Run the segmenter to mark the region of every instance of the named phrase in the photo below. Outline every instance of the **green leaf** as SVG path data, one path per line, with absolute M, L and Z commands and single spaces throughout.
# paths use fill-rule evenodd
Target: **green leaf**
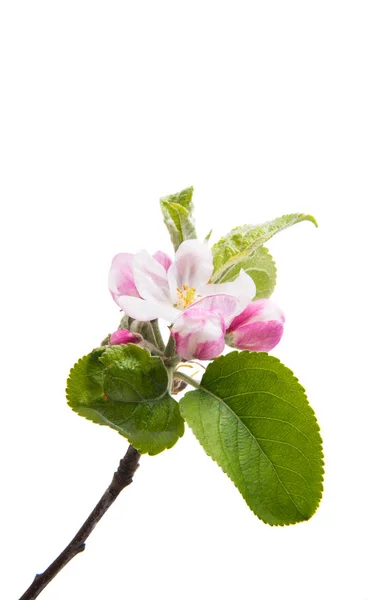
M 261 298 L 267 298 L 271 296 L 274 290 L 276 283 L 276 267 L 272 257 L 266 247 L 261 246 L 253 254 L 242 259 L 235 263 L 226 271 L 224 271 L 221 279 L 216 279 L 216 283 L 221 283 L 234 280 L 238 275 L 242 268 L 253 280 L 256 286 L 256 295 L 254 300 Z
M 214 260 L 214 273 L 212 277 L 212 282 L 227 281 L 227 272 L 246 258 L 252 256 L 253 253 L 274 235 L 280 231 L 302 221 L 310 221 L 317 226 L 317 222 L 312 215 L 298 214 L 285 215 L 260 225 L 245 225 L 235 228 L 228 234 L 219 240 L 212 248 Z
M 277 359 L 265 353 L 233 352 L 217 359 L 210 364 L 197 390 L 189 392 L 179 401 L 182 415 L 206 451 L 232 480 L 250 507 L 259 518 L 270 525 L 286 525 L 309 519 L 317 509 L 322 494 L 323 458 L 319 429 L 314 413 L 307 400 L 304 390 L 290 370 Z
M 192 200 L 193 192 L 193 187 L 189 187 L 178 193 L 167 196 L 160 199 L 160 204 L 164 219 L 165 224 L 170 234 L 171 239 L 175 249 L 176 250 L 183 241 L 189 239 L 194 239 L 197 237 L 194 225 L 193 214 L 193 204 Z
M 107 425 L 116 430 L 142 453 L 157 454 L 167 448 L 171 448 L 184 433 L 184 424 L 177 402 L 168 394 L 168 376 L 167 371 L 161 359 L 150 355 L 148 351 L 132 344 L 97 349 L 81 359 L 72 369 L 67 384 L 67 397 L 69 406 L 80 415 L 100 425 Z

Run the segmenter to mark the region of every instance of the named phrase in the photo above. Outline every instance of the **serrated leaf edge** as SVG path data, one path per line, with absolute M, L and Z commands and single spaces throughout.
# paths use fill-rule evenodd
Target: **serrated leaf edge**
M 311 222 L 318 228 L 318 224 L 316 220 L 312 215 L 301 213 L 292 213 L 283 215 L 280 219 L 291 217 L 295 217 L 290 222 L 285 224 L 271 234 L 267 233 L 257 238 L 257 244 L 254 248 L 254 243 L 250 243 L 244 251 L 238 253 L 229 259 L 218 269 L 214 273 L 214 275 L 218 274 L 220 275 L 213 280 L 221 280 L 223 271 L 227 271 L 232 265 L 240 260 L 251 256 L 256 249 L 261 246 L 275 235 L 280 232 L 298 223 L 305 221 Z M 241 229 L 242 225 L 234 228 L 226 235 L 213 245 L 212 252 L 221 247 L 224 243 L 224 239 L 233 235 L 236 235 L 236 231 Z M 276 219 L 262 223 L 250 226 L 249 233 L 259 227 L 267 225 L 277 219 Z
M 257 514 L 249 505 L 233 478 L 223 468 L 207 451 L 203 446 L 201 441 L 193 430 L 191 429 L 194 435 L 206 453 L 220 468 L 226 476 L 230 479 L 245 501 L 252 513 L 265 524 L 271 527 L 284 527 L 301 523 L 310 520 L 319 508 L 323 494 L 324 488 L 323 486 L 324 480 L 323 476 L 325 472 L 324 467 L 323 440 L 319 434 L 320 441 L 318 446 L 321 451 L 320 471 L 319 472 L 320 478 L 319 482 L 320 486 L 319 494 L 317 498 L 317 502 L 314 510 L 309 517 L 299 521 L 295 520 L 288 523 L 269 523 Z M 287 367 L 276 357 L 268 355 L 266 352 L 259 352 L 260 355 L 266 355 L 284 367 L 300 387 L 304 394 L 311 412 L 310 418 L 316 423 L 318 434 L 320 431 L 320 427 L 313 408 L 309 403 L 305 388 L 302 385 L 291 369 Z M 199 384 L 196 388 L 216 398 L 216 400 L 221 400 L 234 415 L 239 419 L 232 409 L 226 404 L 223 399 L 217 396 Z M 225 359 L 230 356 L 239 354 L 238 350 L 216 358 L 217 363 Z M 189 427 L 191 426 L 187 422 L 183 413 L 183 407 L 179 400 L 179 407 L 183 418 Z M 242 423 L 248 430 L 250 434 L 255 440 L 259 446 L 257 439 L 253 435 L 246 426 Z M 206 369 L 210 368 L 213 363 L 211 363 Z M 202 381 L 206 374 L 206 373 L 202 376 Z M 255 353 L 248 352 L 248 354 L 253 354 Z M 277 373 L 270 369 L 272 372 Z
M 88 421 L 92 422 L 102 427 L 109 427 L 118 433 L 138 450 L 142 454 L 146 454 L 150 456 L 155 456 L 159 454 L 165 450 L 171 449 L 184 434 L 185 430 L 184 424 L 183 422 L 183 427 L 176 440 L 169 444 L 164 447 L 156 452 L 152 451 L 148 452 L 143 449 L 134 441 L 131 435 L 121 433 L 118 428 L 107 419 L 104 416 L 96 415 L 96 420 L 92 418 L 86 417 L 77 411 L 77 406 L 85 406 L 93 413 L 95 412 L 93 407 L 84 405 L 82 403 L 77 405 L 67 402 L 68 406 L 79 416 L 84 418 Z M 97 418 L 101 420 L 105 421 L 105 423 L 101 423 Z
M 89 353 L 78 359 L 70 369 L 65 392 L 67 400 L 67 404 L 75 413 L 89 421 L 101 426 L 107 426 L 114 430 L 131 444 L 134 445 L 131 435 L 122 434 L 117 427 L 113 425 L 110 421 L 103 416 L 99 419 L 106 421 L 105 424 L 91 418 L 86 417 L 78 412 L 77 407 L 83 407 L 87 408 L 94 413 L 94 408 L 81 402 L 79 403 L 73 403 L 70 398 L 69 387 L 71 379 L 71 372 L 91 354 L 96 351 L 101 350 L 101 355 L 107 351 L 109 347 L 100 348 L 99 347 L 94 349 Z M 156 452 L 147 452 L 137 446 L 133 446 L 140 452 L 152 456 L 159 455 L 162 451 L 171 449 L 184 434 L 185 432 L 185 422 L 183 418 L 183 426 L 176 440 L 171 444 L 165 446 L 165 448 Z M 162 399 L 167 394 L 176 404 L 180 404 L 170 394 L 168 389 L 158 398 L 153 399 L 152 402 Z M 141 348 L 150 358 L 160 360 L 160 357 L 153 357 L 147 349 Z M 133 344 L 126 344 L 126 346 L 136 346 Z M 97 358 L 100 362 L 100 357 Z M 102 361 L 101 364 L 103 366 Z

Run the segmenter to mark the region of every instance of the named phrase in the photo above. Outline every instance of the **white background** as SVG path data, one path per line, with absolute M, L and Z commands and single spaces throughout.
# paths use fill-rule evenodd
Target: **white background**
M 168 600 L 234 598 L 258 600 L 368 600 L 367 547 L 368 468 L 366 234 L 368 133 L 367 40 L 367 3 L 352 0 L 211 2 L 41 1 L 2 0 L 0 12 L 1 156 L 1 384 L 1 598 L 15 600 L 64 547 L 102 494 L 128 444 L 116 433 L 79 418 L 65 404 L 64 387 L 70 366 L 117 326 L 120 313 L 108 294 L 106 282 L 111 256 L 120 251 L 171 249 L 159 212 L 158 197 L 194 184 L 198 233 L 204 237 L 212 227 L 214 241 L 238 224 L 261 222 L 289 212 L 310 212 L 318 219 L 319 229 L 303 222 L 268 243 L 278 265 L 279 278 L 274 298 L 286 313 L 285 337 L 273 353 L 294 370 L 306 388 L 320 422 L 325 443 L 326 475 L 323 503 L 310 522 L 283 528 L 267 527 L 252 514 L 233 485 L 203 451 L 189 430 L 173 449 L 155 457 L 142 457 L 140 471 L 93 533 L 85 550 L 43 591 L 42 600 L 122 598 Z

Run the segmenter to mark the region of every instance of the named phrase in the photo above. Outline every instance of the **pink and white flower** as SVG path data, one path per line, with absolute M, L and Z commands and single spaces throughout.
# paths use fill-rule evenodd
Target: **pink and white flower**
M 171 334 L 176 341 L 176 350 L 186 361 L 195 358 L 206 360 L 214 359 L 221 354 L 226 343 L 242 350 L 269 351 L 280 341 L 283 331 L 284 316 L 280 309 L 271 301 L 267 299 L 251 302 L 256 292 L 254 281 L 242 270 L 234 281 L 221 284 L 210 284 L 213 268 L 212 252 L 206 243 L 195 240 L 187 240 L 180 245 L 173 261 L 163 252 L 159 251 L 152 256 L 143 250 L 134 255 L 126 253 L 119 254 L 113 259 L 109 277 L 109 287 L 114 300 L 127 315 L 139 321 L 145 321 L 162 318 L 172 323 Z M 111 343 L 126 343 L 133 340 L 124 337 L 128 333 L 114 332 Z
M 145 321 L 162 318 L 172 323 L 176 321 L 184 311 L 210 296 L 218 295 L 224 300 L 225 296 L 231 296 L 235 298 L 233 317 L 247 306 L 254 296 L 256 291 L 254 282 L 243 270 L 233 282 L 218 284 L 209 283 L 213 270 L 212 252 L 206 243 L 194 239 L 185 241 L 178 247 L 173 263 L 164 252 L 158 252 L 151 256 L 147 251 L 143 250 L 134 255 L 125 253 L 119 254 L 113 259 L 109 276 L 109 287 L 114 300 L 127 315 L 140 321 Z M 222 315 L 221 301 L 215 301 L 216 308 L 210 311 Z M 188 321 L 187 316 L 181 323 Z
M 174 338 L 176 342 L 176 349 L 179 355 L 186 360 L 190 360 L 194 358 L 205 360 L 210 360 L 220 355 L 224 349 L 225 343 L 224 337 L 227 328 L 238 307 L 238 301 L 236 297 L 224 294 L 209 296 L 198 301 L 182 313 L 174 323 L 171 330 L 171 334 Z
M 251 303 L 239 314 L 233 319 L 227 332 L 226 339 L 227 344 L 242 350 L 259 351 L 263 351 L 267 352 L 273 349 L 279 342 L 282 336 L 283 332 L 285 318 L 278 306 L 268 299 L 262 299 Z

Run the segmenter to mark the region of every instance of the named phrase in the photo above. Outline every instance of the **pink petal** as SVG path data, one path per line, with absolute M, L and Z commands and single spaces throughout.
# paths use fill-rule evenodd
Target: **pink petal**
M 133 257 L 132 263 L 132 267 L 135 283 L 141 297 L 154 302 L 167 303 L 171 305 L 170 295 L 166 271 L 162 265 L 144 250 L 142 250 Z
M 133 333 L 128 330 L 117 330 L 111 334 L 109 342 L 110 342 L 110 345 L 118 345 L 130 343 L 137 343 L 143 339 L 139 336 Z
M 253 322 L 246 324 L 232 332 L 226 336 L 226 342 L 230 345 L 240 349 L 261 352 L 261 351 L 268 352 L 274 348 L 279 342 L 283 333 L 283 323 L 276 321 L 268 321 L 264 322 Z
M 166 272 L 167 272 L 172 263 L 171 259 L 165 252 L 161 251 L 157 251 L 157 252 L 153 254 L 153 258 L 163 266 Z
M 272 301 L 268 299 L 261 299 L 249 304 L 245 310 L 235 317 L 231 324 L 229 329 L 233 330 L 247 323 L 254 322 L 274 320 L 284 323 L 285 318 L 280 308 Z
M 223 337 L 219 337 L 217 341 L 210 341 L 198 344 L 196 353 L 194 357 L 200 360 L 211 360 L 221 355 L 223 351 L 225 346 L 225 342 Z
M 224 294 L 214 294 L 216 295 L 207 296 L 199 300 L 192 305 L 191 308 L 197 308 L 199 309 L 217 313 L 217 314 L 221 315 L 224 320 L 226 328 L 229 325 L 232 319 L 237 312 L 239 308 L 239 302 L 237 298 L 233 296 Z
M 110 291 L 114 300 L 118 303 L 118 297 L 123 295 L 138 297 L 140 296 L 135 284 L 132 268 L 133 255 L 129 253 L 120 253 L 113 258 L 109 274 L 108 283 Z
M 268 299 L 261 299 L 249 304 L 245 310 L 233 319 L 228 330 L 226 337 L 226 343 L 243 350 L 265 351 L 267 352 L 274 348 L 279 342 L 282 336 L 283 332 L 285 318 L 278 306 Z
M 170 333 L 174 338 L 176 342 L 176 349 L 180 356 L 187 360 L 195 358 L 205 360 L 209 360 L 215 358 L 221 354 L 224 348 L 224 342 L 225 324 L 223 319 L 220 314 L 197 308 L 194 305 L 182 313 L 182 315 L 175 321 Z

